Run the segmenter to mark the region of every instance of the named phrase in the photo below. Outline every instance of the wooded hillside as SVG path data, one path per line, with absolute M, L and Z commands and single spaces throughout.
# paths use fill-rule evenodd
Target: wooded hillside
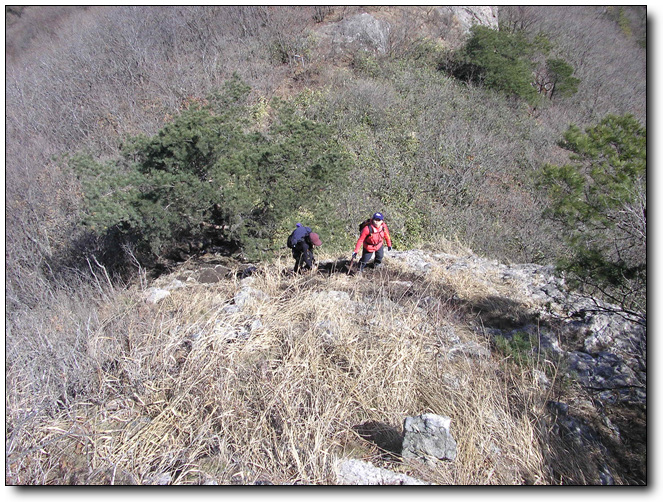
M 578 291 L 611 302 L 627 319 L 646 325 L 646 145 L 647 97 L 646 7 L 494 7 L 499 26 L 463 25 L 461 17 L 433 7 L 96 6 L 76 7 L 6 7 L 6 298 L 7 366 L 19 383 L 6 405 L 14 428 L 92 394 L 98 360 L 90 356 L 89 333 L 127 328 L 110 312 L 121 312 L 121 292 L 207 251 L 244 263 L 268 263 L 284 256 L 286 235 L 301 221 L 317 230 L 329 255 L 349 255 L 357 237 L 357 224 L 376 211 L 384 213 L 397 251 L 454 241 L 482 256 L 506 263 L 553 264 Z

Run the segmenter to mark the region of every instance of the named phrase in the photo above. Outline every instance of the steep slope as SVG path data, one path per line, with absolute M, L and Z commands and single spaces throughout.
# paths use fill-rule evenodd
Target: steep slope
M 316 273 L 294 277 L 289 272 L 290 260 L 243 267 L 220 256 L 207 255 L 181 265 L 171 273 L 129 291 L 109 308 L 97 331 L 88 335 L 88 353 L 97 363 L 98 391 L 94 397 L 68 403 L 65 412 L 41 417 L 28 440 L 19 425 L 12 429 L 12 436 L 42 446 L 26 455 L 14 456 L 10 441 L 8 479 L 15 481 L 41 471 L 46 483 L 185 484 L 332 484 L 341 483 L 524 484 L 646 484 L 645 330 L 612 314 L 590 311 L 588 302 L 569 293 L 548 267 L 499 263 L 476 256 L 469 250 L 449 246 L 447 252 L 415 250 L 388 253 L 384 268 L 348 275 L 347 259 L 321 259 Z M 434 462 L 401 457 L 404 419 L 423 414 L 447 416 L 458 449 L 455 459 Z M 348 474 L 348 465 L 360 470 Z

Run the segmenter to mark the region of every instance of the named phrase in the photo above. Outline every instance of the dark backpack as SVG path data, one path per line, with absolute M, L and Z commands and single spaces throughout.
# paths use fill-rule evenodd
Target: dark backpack
M 371 220 L 370 218 L 360 223 L 359 228 L 359 233 L 361 236 L 361 233 L 366 226 L 369 226 L 369 234 L 370 236 L 373 232 L 373 228 L 371 224 L 370 226 Z
M 287 247 L 293 249 L 294 249 L 299 242 L 311 233 L 312 229 L 308 227 L 302 226 L 296 228 L 290 235 L 287 240 Z

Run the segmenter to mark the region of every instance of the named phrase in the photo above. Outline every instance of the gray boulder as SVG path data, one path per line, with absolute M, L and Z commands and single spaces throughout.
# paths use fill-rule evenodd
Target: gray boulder
M 151 304 L 155 304 L 167 297 L 170 296 L 170 291 L 160 288 L 152 287 L 147 289 L 144 293 L 144 298 L 146 302 Z
M 457 445 L 450 432 L 450 418 L 433 414 L 424 414 L 414 417 L 406 417 L 404 424 L 404 433 L 402 454 L 403 458 L 412 458 L 416 459 L 423 458 L 428 461 L 437 459 L 442 460 L 455 460 L 457 453 Z

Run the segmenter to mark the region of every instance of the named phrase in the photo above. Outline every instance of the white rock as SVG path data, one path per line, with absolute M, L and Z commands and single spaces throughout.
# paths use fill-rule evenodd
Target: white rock
M 170 291 L 164 289 L 152 287 L 146 290 L 144 294 L 145 296 L 145 301 L 148 303 L 155 304 L 167 297 L 170 296 Z
M 412 477 L 385 469 L 376 467 L 370 463 L 359 460 L 345 460 L 340 463 L 338 467 L 338 483 L 342 485 L 428 485 L 430 484 Z

